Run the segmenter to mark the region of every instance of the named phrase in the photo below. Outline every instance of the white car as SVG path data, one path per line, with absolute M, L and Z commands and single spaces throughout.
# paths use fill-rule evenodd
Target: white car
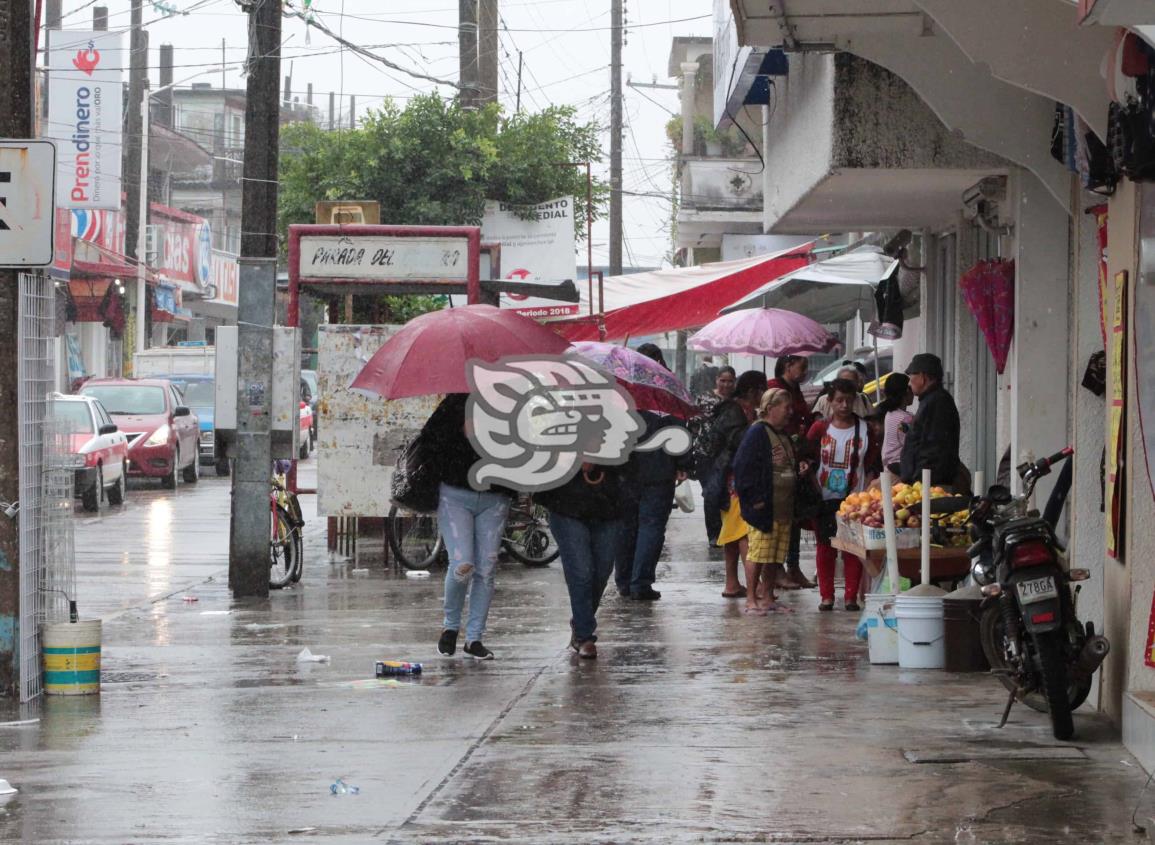
M 125 499 L 128 464 L 128 441 L 126 435 L 120 431 L 98 399 L 89 396 L 56 394 L 53 399 L 54 417 L 68 432 L 71 449 L 77 463 L 75 491 L 86 511 L 97 512 L 104 500 L 113 505 L 122 505 Z

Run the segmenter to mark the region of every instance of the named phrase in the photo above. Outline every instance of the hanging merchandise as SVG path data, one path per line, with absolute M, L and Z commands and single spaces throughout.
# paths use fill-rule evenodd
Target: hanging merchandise
M 876 319 L 868 329 L 869 334 L 880 339 L 895 340 L 902 337 L 904 321 L 904 307 L 903 296 L 896 272 L 880 282 L 874 292 L 876 308 Z
M 1015 266 L 1013 261 L 1003 259 L 982 260 L 961 277 L 959 284 L 964 300 L 974 316 L 992 354 L 999 375 L 1004 373 L 1014 332 L 1014 286 Z

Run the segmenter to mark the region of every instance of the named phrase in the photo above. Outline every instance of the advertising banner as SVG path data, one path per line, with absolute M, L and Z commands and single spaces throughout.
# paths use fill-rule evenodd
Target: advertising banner
M 210 228 L 208 221 L 194 215 L 181 213 L 179 217 L 173 216 L 174 212 L 163 213 L 154 203 L 150 217 L 151 224 L 158 227 L 160 248 L 154 262 L 155 268 L 164 281 L 172 283 L 184 290 L 195 292 L 203 290 L 211 283 L 213 247 Z
M 564 197 L 529 207 L 514 206 L 489 200 L 482 222 L 482 241 L 501 243 L 501 274 L 504 279 L 556 283 L 576 278 L 574 203 L 572 197 Z M 513 294 L 502 294 L 502 307 L 514 308 L 518 312 L 538 319 L 573 316 L 579 313 L 579 304 Z
M 220 250 L 212 250 L 212 261 L 211 284 L 215 291 L 215 295 L 210 302 L 236 307 L 238 303 L 239 279 L 239 266 L 237 256 Z
M 85 31 L 56 31 L 48 30 L 48 116 L 44 137 L 55 142 L 57 149 L 56 201 L 60 208 L 119 209 L 121 205 L 121 173 L 123 101 L 121 68 L 128 65 L 128 52 L 122 49 L 121 33 Z

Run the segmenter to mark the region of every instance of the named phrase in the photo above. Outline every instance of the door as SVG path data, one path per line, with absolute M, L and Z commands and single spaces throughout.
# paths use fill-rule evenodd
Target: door
M 104 475 L 106 485 L 117 483 L 125 471 L 125 464 L 127 453 L 127 439 L 124 433 L 118 429 L 115 433 L 103 436 L 104 445 L 107 446 Z M 115 424 L 102 405 L 94 401 L 93 406 L 97 419 L 98 427 Z
M 190 466 L 198 460 L 199 437 L 197 417 L 191 412 L 187 415 L 172 418 L 177 432 L 177 438 L 183 463 Z M 170 385 L 169 389 L 172 407 L 184 406 L 184 400 L 177 389 Z

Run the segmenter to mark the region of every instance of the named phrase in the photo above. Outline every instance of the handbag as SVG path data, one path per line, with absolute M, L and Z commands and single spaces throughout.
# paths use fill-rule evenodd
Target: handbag
M 417 513 L 431 513 L 437 511 L 439 499 L 440 474 L 437 470 L 423 432 L 403 446 L 395 466 L 391 482 L 391 502 L 398 507 Z
M 796 477 L 794 496 L 794 516 L 796 520 L 801 521 L 816 519 L 821 513 L 824 501 L 822 493 L 814 469 L 806 473 L 801 473 Z
M 674 496 L 674 501 L 678 508 L 684 513 L 693 513 L 696 508 L 695 500 L 692 488 L 688 481 L 682 481 L 675 487 Z

